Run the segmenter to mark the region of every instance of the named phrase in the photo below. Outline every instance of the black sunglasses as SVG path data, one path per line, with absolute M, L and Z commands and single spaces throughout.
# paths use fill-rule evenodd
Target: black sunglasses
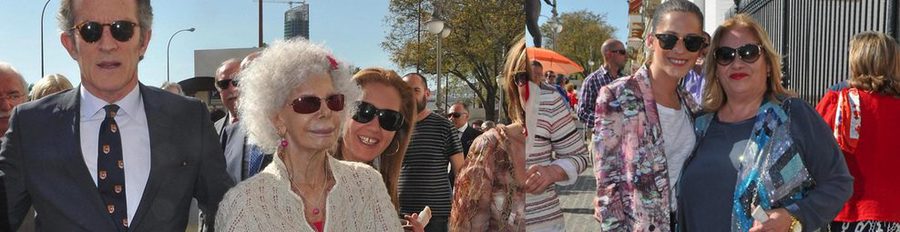
M 72 28 L 73 30 L 77 30 L 85 42 L 92 43 L 96 42 L 100 40 L 105 26 L 110 26 L 110 32 L 114 39 L 121 42 L 127 42 L 134 36 L 134 29 L 137 25 L 136 23 L 124 20 L 120 20 L 107 24 L 91 21 L 86 21 L 79 24 Z
M 373 120 L 377 116 L 381 128 L 388 131 L 395 131 L 399 130 L 403 123 L 404 119 L 401 113 L 397 111 L 386 109 L 379 109 L 367 102 L 363 101 L 357 101 L 357 112 L 351 117 L 354 121 L 365 124 Z
M 447 116 L 449 118 L 457 118 L 461 117 L 464 113 L 456 112 L 452 112 L 454 113 L 448 113 Z
M 762 49 L 760 45 L 756 44 L 746 44 L 736 49 L 729 47 L 720 47 L 716 49 L 714 54 L 716 61 L 719 65 L 725 66 L 729 65 L 734 62 L 735 58 L 739 56 L 741 60 L 749 64 L 757 61 L 761 54 Z
M 706 40 L 703 36 L 695 35 L 688 35 L 680 39 L 684 42 L 685 48 L 690 52 L 696 52 L 706 46 Z M 679 39 L 679 37 L 673 34 L 669 34 L 662 33 L 653 35 L 660 41 L 660 47 L 666 50 L 670 50 L 674 48 L 676 44 Z
M 518 72 L 520 73 L 516 73 L 514 77 L 514 81 L 517 86 L 523 86 L 527 84 L 530 80 L 529 74 L 526 72 Z
M 230 88 L 230 86 L 238 86 L 239 81 L 236 79 L 225 79 L 227 80 L 222 80 L 216 81 L 216 84 L 220 89 L 225 90 Z
M 342 111 L 344 107 L 344 94 L 335 94 L 327 97 L 323 99 L 315 96 L 303 96 L 297 99 L 293 100 L 291 104 L 294 112 L 301 114 L 307 114 L 314 113 L 320 110 L 321 106 L 321 100 L 325 100 L 327 107 L 333 111 Z
M 627 53 L 627 51 L 623 49 L 621 50 L 616 50 L 610 51 L 616 53 L 617 53 L 621 55 L 626 55 Z

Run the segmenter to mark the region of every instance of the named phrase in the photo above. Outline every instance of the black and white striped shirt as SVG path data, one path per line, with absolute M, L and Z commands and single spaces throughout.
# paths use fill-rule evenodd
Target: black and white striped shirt
M 408 148 L 404 157 L 398 187 L 399 200 L 401 212 L 408 214 L 417 213 L 427 206 L 431 207 L 433 216 L 448 217 L 450 213 L 452 195 L 448 175 L 448 166 L 451 155 L 462 152 L 458 132 L 450 121 L 433 112 L 424 119 L 417 122 Z

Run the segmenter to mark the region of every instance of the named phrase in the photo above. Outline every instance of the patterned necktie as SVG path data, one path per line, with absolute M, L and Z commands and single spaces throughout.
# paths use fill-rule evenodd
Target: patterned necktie
M 97 165 L 98 175 L 98 188 L 102 199 L 106 206 L 108 212 L 115 222 L 120 223 L 122 229 L 127 231 L 128 225 L 127 208 L 125 190 L 125 179 L 124 166 L 121 137 L 119 133 L 120 131 L 115 119 L 119 106 L 112 104 L 104 107 L 106 115 L 100 127 L 98 143 L 98 161 Z
M 247 167 L 247 171 L 244 175 L 243 180 L 253 176 L 261 171 L 263 164 L 264 157 L 263 153 L 261 149 L 255 145 L 248 145 L 246 146 L 251 146 L 249 156 Z

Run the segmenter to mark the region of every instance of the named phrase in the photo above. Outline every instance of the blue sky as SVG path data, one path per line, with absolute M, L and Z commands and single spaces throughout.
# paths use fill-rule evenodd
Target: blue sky
M 171 76 L 173 81 L 180 81 L 193 76 L 193 51 L 197 49 L 243 48 L 257 46 L 257 3 L 250 0 L 159 0 L 153 1 L 154 15 L 153 36 L 147 53 L 139 68 L 139 78 L 144 84 L 158 86 L 166 79 L 166 43 L 173 32 L 195 26 L 196 32 L 182 32 L 176 36 L 171 45 Z M 313 42 L 322 43 L 332 50 L 338 58 L 360 67 L 378 66 L 396 68 L 389 60 L 389 56 L 380 46 L 387 30 L 384 19 L 388 9 L 388 0 L 310 0 L 310 37 Z M 0 25 L 0 61 L 9 62 L 20 71 L 30 84 L 41 78 L 40 33 L 40 18 L 44 0 L 0 0 Z M 77 64 L 66 53 L 59 40 L 59 31 L 55 16 L 58 9 L 59 0 L 51 0 L 44 17 L 45 74 L 58 73 L 65 75 L 75 84 L 80 82 Z M 584 9 L 599 13 L 607 13 L 610 23 L 619 29 L 615 35 L 622 40 L 627 34 L 627 0 L 561 0 L 558 8 L 560 13 Z M 268 43 L 283 37 L 283 14 L 290 7 L 283 3 L 264 3 L 264 41 Z M 545 5 L 542 14 L 550 16 L 550 8 Z M 541 17 L 541 23 L 547 19 Z
M 566 12 L 571 12 L 585 10 L 601 15 L 605 14 L 608 23 L 617 29 L 615 34 L 615 38 L 624 42 L 627 38 L 628 33 L 627 29 L 628 23 L 628 0 L 557 0 L 557 10 L 560 15 Z M 553 8 L 545 4 L 541 8 L 542 14 L 547 17 L 539 17 L 539 24 L 544 25 L 552 15 L 551 10 Z M 532 39 L 527 33 L 527 45 L 532 46 Z
M 166 79 L 166 44 L 172 33 L 185 28 L 196 27 L 196 32 L 180 32 L 172 41 L 170 53 L 172 81 L 180 81 L 193 76 L 193 50 L 200 49 L 238 48 L 256 47 L 258 39 L 258 3 L 248 0 L 208 0 L 162 1 L 152 1 L 154 9 L 153 35 L 145 58 L 139 66 L 139 78 L 145 84 L 159 86 Z M 325 44 L 341 59 L 362 67 L 373 66 L 393 67 L 387 55 L 378 44 L 384 39 L 385 28 L 382 24 L 388 5 L 388 1 L 350 0 L 310 1 L 310 36 L 312 41 Z M 30 84 L 41 77 L 40 34 L 40 15 L 44 0 L 0 0 L 0 38 L 0 61 L 9 62 L 20 71 Z M 44 19 L 45 74 L 62 73 L 75 83 L 79 83 L 80 77 L 76 63 L 66 53 L 59 40 L 59 30 L 55 16 L 58 9 L 59 0 L 51 0 Z M 283 37 L 283 16 L 289 5 L 280 3 L 264 3 L 264 41 L 269 43 Z

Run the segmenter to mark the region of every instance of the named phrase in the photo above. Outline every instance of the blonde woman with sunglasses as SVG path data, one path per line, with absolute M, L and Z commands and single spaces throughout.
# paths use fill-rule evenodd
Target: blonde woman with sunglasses
M 781 58 L 774 49 L 765 30 L 748 15 L 741 14 L 727 20 L 715 31 L 707 57 L 706 74 L 706 86 L 703 92 L 705 113 L 695 121 L 698 146 L 686 163 L 678 186 L 680 228 L 684 231 L 814 231 L 826 225 L 837 213 L 850 195 L 852 180 L 842 156 L 826 125 L 812 107 L 781 86 Z

